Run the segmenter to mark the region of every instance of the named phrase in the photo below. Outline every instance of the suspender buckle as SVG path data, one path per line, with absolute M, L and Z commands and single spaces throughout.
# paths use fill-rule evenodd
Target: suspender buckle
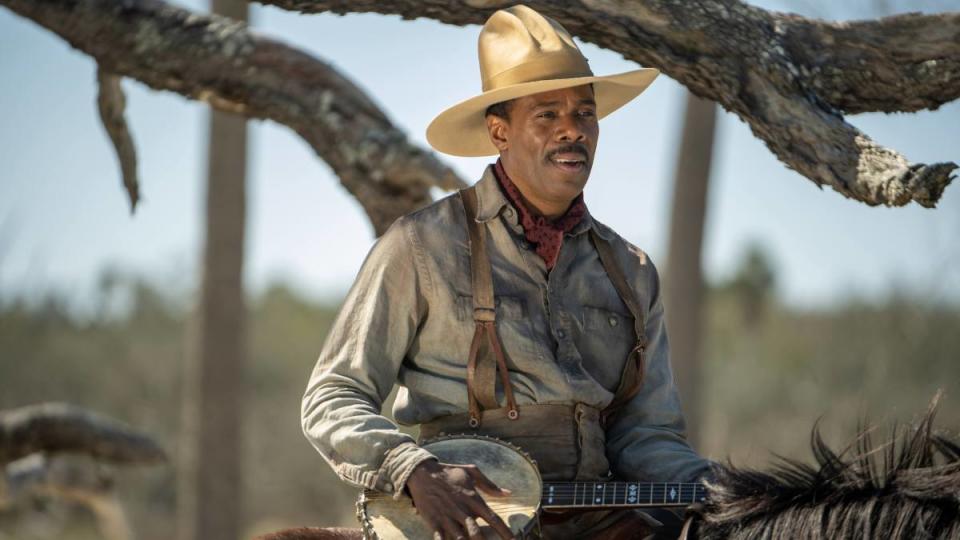
M 507 416 L 510 420 L 514 420 L 518 419 L 519 415 L 518 409 L 512 408 L 508 411 Z
M 471 428 L 475 428 L 479 427 L 480 423 L 480 422 L 479 418 L 471 415 L 468 423 Z
M 492 322 L 496 320 L 496 313 L 495 309 L 480 307 L 474 307 L 474 320 L 478 322 Z

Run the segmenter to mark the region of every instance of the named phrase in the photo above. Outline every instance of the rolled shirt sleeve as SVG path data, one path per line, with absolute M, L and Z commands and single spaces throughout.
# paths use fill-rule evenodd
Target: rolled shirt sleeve
M 645 321 L 647 342 L 644 376 L 641 389 L 612 419 L 612 423 L 607 430 L 607 454 L 615 476 L 625 480 L 665 482 L 695 481 L 708 475 L 713 463 L 699 456 L 690 446 L 685 438 L 685 422 L 682 414 L 678 393 L 674 383 L 669 357 L 669 348 L 664 319 L 664 310 L 661 302 L 659 276 L 651 262 L 647 287 L 650 292 L 651 304 Z
M 412 470 L 424 460 L 435 458 L 432 454 L 418 446 L 410 436 L 400 432 L 395 424 L 381 414 L 382 405 L 397 379 L 397 374 L 423 317 L 426 306 L 421 273 L 425 271 L 415 231 L 406 218 L 401 218 L 379 239 L 367 257 L 330 331 L 308 383 L 302 403 L 302 426 L 305 436 L 342 479 L 356 486 L 400 495 Z

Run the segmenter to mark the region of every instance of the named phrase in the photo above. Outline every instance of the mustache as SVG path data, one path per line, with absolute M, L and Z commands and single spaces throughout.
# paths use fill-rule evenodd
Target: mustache
M 567 153 L 578 153 L 582 155 L 585 161 L 590 158 L 586 145 L 579 143 L 572 143 L 557 148 L 549 152 L 546 157 L 548 160 L 551 159 L 558 154 Z

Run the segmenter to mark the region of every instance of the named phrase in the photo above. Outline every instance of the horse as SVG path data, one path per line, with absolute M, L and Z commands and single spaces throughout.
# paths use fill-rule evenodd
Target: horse
M 914 424 L 899 428 L 895 425 L 888 441 L 876 446 L 871 441 L 871 429 L 861 429 L 853 444 L 838 452 L 825 445 L 817 427 L 812 431 L 811 444 L 815 465 L 810 465 L 794 460 L 782 459 L 769 471 L 763 472 L 726 465 L 717 469 L 714 479 L 707 482 L 708 502 L 688 509 L 693 535 L 700 540 L 815 540 L 852 539 L 915 540 L 960 539 L 960 443 L 935 433 L 932 428 L 939 396 L 934 398 L 925 415 Z

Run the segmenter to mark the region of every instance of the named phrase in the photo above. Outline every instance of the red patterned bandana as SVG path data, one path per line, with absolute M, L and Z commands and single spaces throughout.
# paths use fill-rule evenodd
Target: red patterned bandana
M 548 271 L 552 269 L 556 263 L 563 240 L 563 235 L 573 229 L 581 220 L 586 213 L 586 207 L 582 193 L 576 197 L 564 215 L 552 221 L 526 206 L 519 190 L 509 177 L 498 159 L 495 165 L 495 175 L 501 187 L 512 204 L 518 211 L 525 234 L 525 238 L 535 246 L 536 253 L 544 260 Z

